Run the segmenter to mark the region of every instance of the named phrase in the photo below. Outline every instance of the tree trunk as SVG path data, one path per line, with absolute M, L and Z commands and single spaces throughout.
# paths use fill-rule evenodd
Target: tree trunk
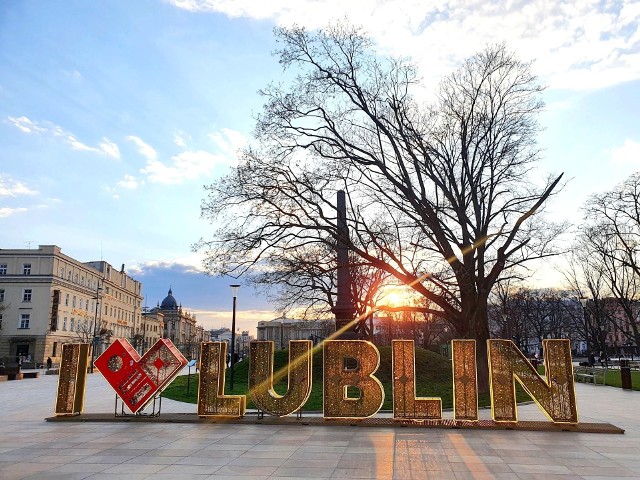
M 476 361 L 478 388 L 478 393 L 487 395 L 490 391 L 489 382 L 489 372 L 487 348 L 487 341 L 490 337 L 487 318 L 487 310 L 479 308 L 473 320 L 474 324 L 472 326 L 474 334 L 473 338 L 476 340 Z

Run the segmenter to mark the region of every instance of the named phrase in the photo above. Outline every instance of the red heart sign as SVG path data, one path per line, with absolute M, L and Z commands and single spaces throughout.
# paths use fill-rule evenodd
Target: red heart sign
M 126 339 L 118 339 L 109 346 L 102 355 L 95 360 L 94 364 L 133 414 L 140 411 L 160 392 L 168 385 L 188 362 L 169 339 L 160 339 L 141 357 Z

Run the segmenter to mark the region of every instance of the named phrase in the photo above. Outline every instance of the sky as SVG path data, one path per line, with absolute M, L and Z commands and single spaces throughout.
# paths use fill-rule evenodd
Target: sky
M 171 287 L 178 302 L 194 313 L 205 328 L 230 327 L 232 301 L 229 278 L 211 278 L 202 273 L 202 256 L 191 246 L 216 228 L 199 218 L 205 185 L 225 174 L 236 163 L 238 149 L 250 143 L 255 119 L 263 104 L 258 90 L 286 78 L 272 52 L 277 48 L 272 28 L 297 24 L 314 30 L 340 19 L 362 27 L 372 36 L 382 54 L 409 56 L 417 63 L 426 91 L 486 44 L 505 42 L 522 60 L 534 60 L 533 69 L 547 89 L 544 95 L 546 109 L 539 119 L 543 130 L 537 139 L 544 154 L 535 175 L 564 172 L 569 183 L 547 208 L 552 218 L 580 222 L 580 207 L 590 194 L 608 190 L 640 168 L 640 1 L 431 1 L 251 0 L 24 1 L 0 2 L 0 248 L 24 248 L 55 244 L 80 261 L 104 259 L 142 282 L 146 305 L 155 307 Z M 276 317 L 272 304 L 245 285 L 238 295 L 238 328 L 254 332 L 257 321 Z M 550 268 L 540 268 L 532 280 L 543 286 L 555 286 L 560 279 Z

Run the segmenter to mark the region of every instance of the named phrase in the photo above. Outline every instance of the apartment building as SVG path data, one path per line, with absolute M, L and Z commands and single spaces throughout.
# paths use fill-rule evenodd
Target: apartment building
M 0 249 L 0 346 L 0 358 L 30 357 L 35 363 L 45 363 L 48 356 L 55 362 L 59 360 L 62 343 L 91 342 L 95 335 L 96 353 L 101 353 L 115 337 L 132 339 L 141 324 L 141 283 L 128 276 L 123 265 L 120 270 L 115 269 L 106 261 L 81 262 L 62 253 L 61 248 L 55 245 L 42 245 L 35 249 Z

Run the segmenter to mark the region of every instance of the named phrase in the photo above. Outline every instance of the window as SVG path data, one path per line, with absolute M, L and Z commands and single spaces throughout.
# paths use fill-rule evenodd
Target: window
M 23 292 L 23 297 L 22 302 L 31 302 L 32 298 L 32 289 L 24 289 Z
M 20 314 L 20 320 L 19 329 L 28 329 L 29 327 L 30 318 L 30 314 Z
M 70 323 L 70 331 L 74 331 L 74 325 L 75 323 L 74 318 L 71 318 Z
M 72 307 L 75 308 L 76 306 L 76 296 L 73 296 L 72 303 Z
M 54 342 L 53 345 L 53 347 L 52 356 L 55 357 L 57 356 L 57 350 L 58 342 Z
M 0 303 L 4 302 L 5 295 L 5 291 L 4 289 L 0 289 Z
M 31 273 L 31 265 L 30 263 L 26 263 L 24 264 L 23 265 L 23 275 L 30 275 Z
M 79 308 L 82 309 L 83 307 L 83 300 L 84 299 L 80 298 L 79 303 Z
M 0 275 L 6 275 L 7 273 L 7 264 L 0 264 Z
M 71 271 L 68 271 L 67 280 L 70 281 L 71 281 L 72 273 Z
M 0 314 L 0 330 L 2 330 L 2 326 L 3 314 Z
M 65 306 L 68 306 L 69 304 L 69 295 L 67 292 L 65 299 Z
M 63 278 L 64 278 L 64 269 L 62 266 L 60 269 L 60 277 Z
M 67 317 L 64 317 L 63 321 L 63 325 L 62 330 L 65 331 L 67 330 Z

